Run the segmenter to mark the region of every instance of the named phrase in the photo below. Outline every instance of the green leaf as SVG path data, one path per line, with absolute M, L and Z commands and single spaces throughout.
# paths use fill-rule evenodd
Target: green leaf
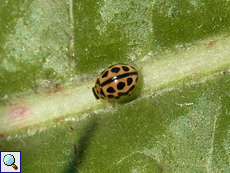
M 1 53 L 0 64 L 0 151 L 22 151 L 22 172 L 144 172 L 229 172 L 230 156 L 230 135 L 229 127 L 230 93 L 229 88 L 230 72 L 229 68 L 230 64 L 229 36 L 230 19 L 229 14 L 230 6 L 228 1 L 169 1 L 130 0 L 98 1 L 81 0 L 76 2 L 71 0 L 62 2 L 46 0 L 32 1 L 28 2 L 21 0 L 14 2 L 11 0 L 0 3 L 0 49 Z M 127 63 L 135 66 L 139 71 L 141 79 L 136 94 L 140 93 L 137 98 L 127 103 L 117 103 L 112 105 L 106 101 L 97 101 L 94 97 L 91 89 L 101 71 L 116 63 Z

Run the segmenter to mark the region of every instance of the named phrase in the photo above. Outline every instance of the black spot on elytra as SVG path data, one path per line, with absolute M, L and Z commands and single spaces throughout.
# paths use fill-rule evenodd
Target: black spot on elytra
M 125 71 L 129 71 L 129 68 L 126 66 L 122 66 L 122 69 Z
M 104 96 L 105 98 L 105 95 L 102 89 L 100 91 L 100 95 Z
M 114 95 L 108 95 L 108 98 L 114 98 Z
M 138 81 L 138 76 L 136 79 L 136 84 Z
M 95 91 L 95 88 L 93 86 L 92 90 L 94 95 L 96 99 L 100 99 L 99 98 Z
M 100 86 L 99 77 L 96 81 L 96 84 L 99 84 Z
M 112 88 L 114 87 L 109 87 L 108 89 L 107 87 L 107 92 L 110 93 L 114 93 L 116 91 Z
M 127 80 L 127 84 L 128 86 L 132 84 L 133 80 L 132 78 L 128 78 Z
M 125 83 L 121 82 L 120 81 L 117 85 L 117 89 L 120 90 L 121 90 L 125 87 Z
M 129 92 L 133 90 L 134 90 L 135 86 L 134 84 L 128 91 Z
M 109 76 L 108 75 L 108 71 L 105 71 L 102 76 L 102 78 Z
M 116 67 L 115 67 L 110 70 L 114 73 L 118 73 L 120 70 L 120 68 Z
M 111 78 L 100 84 L 100 87 L 102 87 L 112 82 L 114 82 L 114 80 L 118 80 L 123 78 L 135 75 L 135 76 L 139 74 L 136 72 L 129 72 L 131 73 L 127 72 L 129 73 L 124 73 L 120 75 L 115 76 Z
M 122 96 L 125 96 L 129 95 L 129 94 L 133 89 L 134 91 L 135 85 L 134 85 L 126 92 L 118 93 L 118 96 L 116 97 L 117 99 Z

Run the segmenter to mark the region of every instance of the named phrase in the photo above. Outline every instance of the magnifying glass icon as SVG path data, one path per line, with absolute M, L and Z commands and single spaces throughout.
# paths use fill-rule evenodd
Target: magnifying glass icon
M 9 154 L 8 154 L 4 156 L 3 160 L 4 164 L 8 166 L 12 166 L 16 171 L 18 168 L 14 163 L 15 163 L 15 159 L 13 155 Z

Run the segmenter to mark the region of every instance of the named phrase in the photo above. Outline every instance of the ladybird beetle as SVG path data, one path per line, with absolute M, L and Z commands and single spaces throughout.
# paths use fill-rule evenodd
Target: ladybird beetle
M 96 81 L 95 85 L 92 89 L 93 92 L 96 99 L 101 99 L 99 98 L 106 99 L 118 99 L 122 96 L 130 96 L 133 92 L 135 89 L 136 85 L 138 81 L 138 76 L 139 78 L 138 72 L 135 68 L 129 65 L 123 64 L 117 64 L 111 66 L 102 72 L 100 76 Z

